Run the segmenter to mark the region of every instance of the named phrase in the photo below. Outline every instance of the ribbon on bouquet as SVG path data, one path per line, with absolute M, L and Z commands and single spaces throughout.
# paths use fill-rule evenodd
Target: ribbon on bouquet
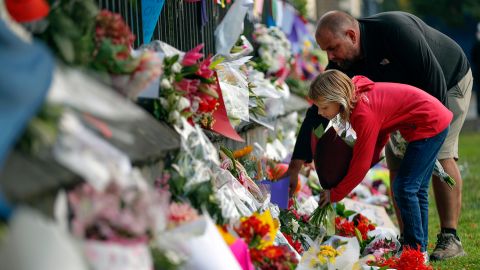
M 217 74 L 215 71 L 216 83 L 217 85 L 216 90 L 218 94 L 218 99 L 219 105 L 217 109 L 213 114 L 215 121 L 212 127 L 212 130 L 231 139 L 242 142 L 244 142 L 244 140 L 235 130 L 232 126 L 228 118 L 225 105 L 222 94 Z

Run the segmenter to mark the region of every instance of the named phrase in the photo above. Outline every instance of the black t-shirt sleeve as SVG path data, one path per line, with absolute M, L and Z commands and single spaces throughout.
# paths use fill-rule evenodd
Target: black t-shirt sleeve
M 322 124 L 325 129 L 328 124 L 329 120 L 319 115 L 318 114 L 318 108 L 316 105 L 312 105 L 307 111 L 305 118 L 301 126 L 296 142 L 292 156 L 292 159 L 296 159 L 303 160 L 309 164 L 313 159 L 311 145 L 311 135 L 313 130 Z

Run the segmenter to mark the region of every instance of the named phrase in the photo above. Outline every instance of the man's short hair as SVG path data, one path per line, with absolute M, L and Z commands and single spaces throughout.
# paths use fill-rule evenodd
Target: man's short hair
M 345 28 L 353 26 L 357 23 L 356 19 L 352 16 L 344 12 L 340 11 L 331 11 L 324 14 L 320 19 L 317 25 L 316 34 L 318 36 L 320 29 L 326 29 L 335 35 L 340 34 Z

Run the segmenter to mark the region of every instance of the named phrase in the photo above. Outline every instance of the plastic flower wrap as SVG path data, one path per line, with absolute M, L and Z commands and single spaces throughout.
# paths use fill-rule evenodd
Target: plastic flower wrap
M 320 238 L 313 242 L 308 250 L 303 254 L 302 259 L 297 269 L 299 270 L 316 269 L 327 269 L 331 270 L 338 269 L 356 269 L 355 264 L 357 263 L 359 256 L 359 248 L 358 243 L 355 238 L 348 238 L 337 236 L 333 236 L 322 242 L 322 238 Z
M 240 37 L 231 49 L 230 52 L 230 56 L 229 54 L 226 58 L 230 60 L 234 60 L 249 55 L 252 51 L 253 53 L 253 47 L 252 45 L 244 35 L 241 35 Z
M 214 194 L 214 188 L 212 180 L 215 178 L 214 169 L 219 167 L 218 154 L 215 148 L 211 143 L 198 125 L 192 126 L 182 119 L 182 127 L 177 127 L 177 131 L 181 137 L 181 144 L 180 151 L 166 168 L 169 173 L 168 180 L 168 186 L 174 200 L 190 202 L 193 207 L 200 211 L 207 210 L 214 219 L 219 223 L 223 223 L 223 218 L 219 207 L 219 203 Z M 159 179 L 166 178 L 161 176 Z
M 220 154 L 222 161 L 220 166 L 221 168 L 229 170 L 236 179 L 255 197 L 257 201 L 262 202 L 266 199 L 262 191 L 258 186 L 251 178 L 248 174 L 246 170 L 243 166 L 239 161 L 235 159 L 234 154 L 231 150 L 221 145 L 221 150 Z
M 264 204 L 269 201 L 259 202 L 245 187 L 241 185 L 239 181 L 227 170 L 219 168 L 219 169 L 214 180 L 215 196 L 219 203 L 220 209 L 221 207 L 222 216 L 225 220 L 236 221 L 245 216 L 249 216 L 259 209 L 264 208 Z
M 208 215 L 204 215 L 195 220 L 183 223 L 178 226 L 173 228 L 158 236 L 155 241 L 157 246 L 164 250 L 172 250 L 184 260 L 181 269 L 187 270 L 200 269 L 229 269 L 240 270 L 240 267 L 230 249 L 225 242 L 218 230 L 214 222 L 210 219 Z M 158 269 L 164 269 L 160 264 Z
M 250 119 L 258 123 L 263 125 L 272 130 L 274 129 L 273 120 L 278 116 L 284 114 L 285 111 L 284 100 L 289 98 L 290 94 L 288 87 L 285 83 L 281 83 L 277 80 L 272 82 L 270 79 L 266 78 L 264 73 L 253 68 L 250 66 L 247 72 L 249 84 L 249 87 L 252 93 L 250 95 Z
M 249 122 L 249 85 L 245 71 L 246 67 L 245 63 L 249 61 L 250 57 L 246 57 L 233 61 L 225 61 L 217 65 L 216 68 L 221 90 L 228 116 L 231 122 L 239 124 L 241 120 Z
M 282 31 L 276 27 L 271 27 L 267 28 L 264 24 L 256 24 L 253 36 L 254 41 L 259 45 L 258 52 L 260 60 L 260 65 L 259 69 L 267 73 L 277 73 L 289 68 L 289 63 L 292 56 L 290 42 Z
M 136 98 L 141 91 L 146 89 L 147 86 L 154 80 L 159 78 L 162 73 L 162 61 L 157 56 L 154 52 L 147 49 L 143 49 L 136 53 L 135 58 L 141 59 L 140 60 L 137 66 L 132 72 L 131 74 L 121 75 L 112 75 L 112 86 L 117 90 L 123 94 L 130 98 Z
M 159 78 L 162 73 L 162 62 L 150 49 L 144 49 L 137 51 L 132 50 L 135 37 L 128 26 L 123 19 L 120 14 L 114 13 L 107 10 L 103 10 L 96 16 L 95 27 L 93 58 L 91 65 L 95 70 L 107 72 L 111 78 L 109 84 L 115 89 L 124 95 L 133 99 L 154 80 Z
M 200 52 L 203 48 L 203 44 L 201 44 L 185 54 L 181 58 L 179 54 L 171 56 L 166 56 L 163 61 L 164 71 L 160 84 L 159 99 L 154 102 L 154 116 L 171 124 L 176 125 L 180 124 L 180 118 L 185 117 L 192 123 L 197 123 L 206 128 L 211 128 L 214 123 L 213 114 L 219 105 L 218 100 L 218 87 L 216 75 L 214 69 L 218 62 L 214 62 L 212 57 L 206 57 Z

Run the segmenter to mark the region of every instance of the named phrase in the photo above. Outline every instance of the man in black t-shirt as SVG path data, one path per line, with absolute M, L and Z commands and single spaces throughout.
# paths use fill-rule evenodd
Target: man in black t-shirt
M 442 229 L 438 236 L 437 246 L 430 257 L 434 261 L 464 255 L 463 247 L 456 233 L 461 206 L 462 179 L 456 161 L 458 157 L 458 136 L 468 111 L 473 80 L 468 60 L 459 45 L 442 33 L 430 27 L 417 17 L 404 12 L 386 12 L 358 20 L 347 14 L 339 11 L 331 11 L 321 17 L 317 27 L 316 39 L 321 48 L 326 51 L 330 62 L 326 69 L 339 69 L 351 77 L 355 75 L 363 75 L 374 81 L 394 82 L 409 84 L 424 90 L 434 96 L 447 106 L 455 114 L 450 126 L 449 134 L 439 153 L 438 158 L 446 172 L 455 179 L 457 184 L 452 190 L 437 177 L 433 177 L 433 186 Z M 299 133 L 288 172 L 292 180 L 296 178 L 303 164 L 312 160 L 312 153 L 310 145 L 311 131 L 320 124 L 326 125 L 327 121 L 317 114 L 318 108 L 313 105 L 308 111 Z M 386 148 L 387 161 L 393 181 L 402 159 L 394 156 L 392 149 Z M 291 181 L 292 188 L 296 185 L 296 181 Z

